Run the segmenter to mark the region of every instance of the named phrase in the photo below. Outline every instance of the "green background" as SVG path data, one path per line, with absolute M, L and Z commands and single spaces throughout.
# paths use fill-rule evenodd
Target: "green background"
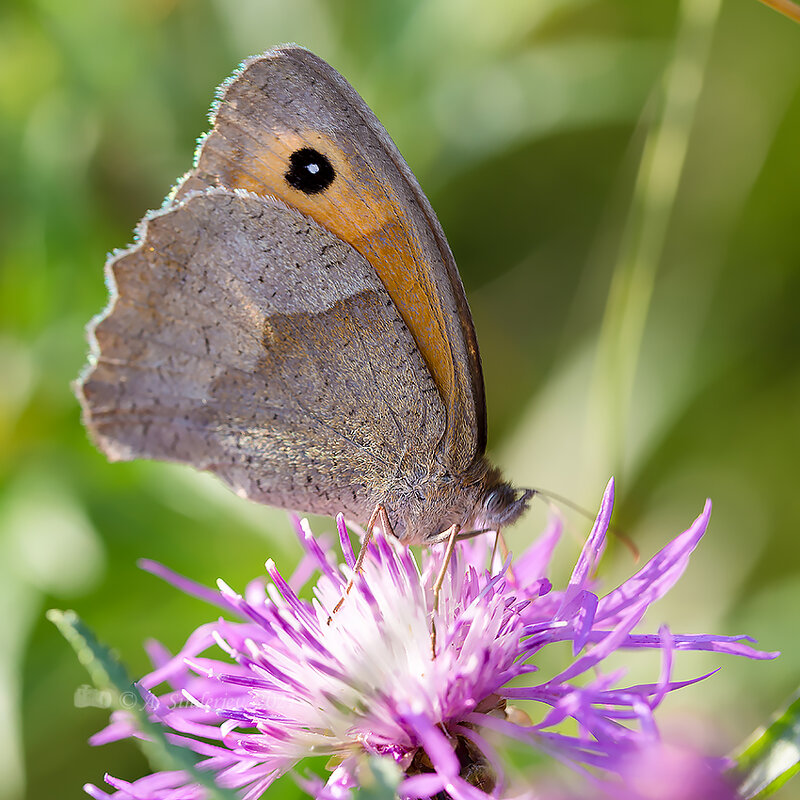
M 646 618 L 650 630 L 667 621 L 675 632 L 749 633 L 784 656 L 767 664 L 684 653 L 675 674 L 685 678 L 724 663 L 715 677 L 668 700 L 661 717 L 666 734 L 721 754 L 738 743 L 793 691 L 800 678 L 800 490 L 800 27 L 752 0 L 657 2 L 634 0 L 420 0 L 409 2 L 294 0 L 5 0 L 0 13 L 0 600 L 0 797 L 78 798 L 84 781 L 101 782 L 104 770 L 131 780 L 146 769 L 131 742 L 90 749 L 85 740 L 108 719 L 104 708 L 76 707 L 75 694 L 88 678 L 64 641 L 42 615 L 48 607 L 74 607 L 138 676 L 148 667 L 141 645 L 151 635 L 177 649 L 190 629 L 214 613 L 136 569 L 138 557 L 151 557 L 208 584 L 221 576 L 235 588 L 262 571 L 269 556 L 288 574 L 300 554 L 283 512 L 251 506 L 191 469 L 144 463 L 109 465 L 87 442 L 69 386 L 85 360 L 84 323 L 106 303 L 102 267 L 106 252 L 131 242 L 133 226 L 147 209 L 158 207 L 175 178 L 187 169 L 215 87 L 246 57 L 288 40 L 307 45 L 343 72 L 384 122 L 436 207 L 460 267 L 481 343 L 487 384 L 491 453 L 516 483 L 551 489 L 594 509 L 610 473 L 618 478 L 617 523 L 648 556 L 691 522 L 707 495 L 716 503 L 712 525 L 684 580 Z M 565 575 L 589 523 L 570 513 L 556 577 Z M 625 548 L 613 545 L 600 571 L 608 586 L 636 568 Z M 510 534 L 516 550 L 532 538 L 545 520 L 541 505 Z M 655 680 L 658 661 L 638 655 L 624 660 L 632 680 Z M 286 780 L 271 795 L 298 793 Z

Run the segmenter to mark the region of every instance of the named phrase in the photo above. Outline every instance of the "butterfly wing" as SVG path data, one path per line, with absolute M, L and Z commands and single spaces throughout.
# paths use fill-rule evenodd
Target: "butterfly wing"
M 327 514 L 343 511 L 362 522 L 387 492 L 407 454 L 431 452 L 445 432 L 446 412 L 435 385 L 408 330 L 372 267 L 359 253 L 318 224 L 277 200 L 212 188 L 145 218 L 139 231 L 139 244 L 111 259 L 106 267 L 113 295 L 109 307 L 93 325 L 93 354 L 79 390 L 86 426 L 99 447 L 114 461 L 143 457 L 185 462 L 217 474 L 240 494 L 263 503 Z
M 351 86 L 331 66 L 301 47 L 285 46 L 245 62 L 235 76 L 221 88 L 211 130 L 198 150 L 196 166 L 175 190 L 175 199 L 210 186 L 246 189 L 260 195 L 275 197 L 300 210 L 353 247 L 372 265 L 415 340 L 447 408 L 447 428 L 439 450 L 454 473 L 462 473 L 484 452 L 486 440 L 485 400 L 481 365 L 473 324 L 457 268 L 439 222 L 413 174 L 382 125 Z M 322 155 L 333 172 L 330 184 L 305 186 L 292 179 L 293 157 L 308 152 Z

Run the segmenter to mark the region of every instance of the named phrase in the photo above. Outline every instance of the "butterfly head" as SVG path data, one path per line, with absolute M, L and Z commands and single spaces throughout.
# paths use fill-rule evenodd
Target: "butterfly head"
M 535 490 L 518 490 L 504 480 L 499 470 L 482 457 L 476 460 L 466 472 L 458 474 L 448 469 L 432 470 L 424 468 L 405 470 L 396 476 L 388 491 L 377 501 L 387 509 L 394 535 L 405 544 L 429 545 L 443 542 L 454 524 L 460 531 L 459 538 L 466 538 L 487 531 L 495 531 L 513 523 L 524 513 Z
M 491 530 L 495 530 L 514 523 L 527 509 L 529 501 L 536 491 L 531 489 L 517 489 L 506 482 L 502 482 L 485 491 L 481 503 L 481 507 L 476 518 L 476 527 Z

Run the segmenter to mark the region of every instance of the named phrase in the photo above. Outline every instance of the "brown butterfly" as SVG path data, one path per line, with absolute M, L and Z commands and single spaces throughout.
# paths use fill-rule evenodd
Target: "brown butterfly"
M 162 209 L 148 214 L 139 225 L 136 245 L 113 256 L 105 266 L 112 295 L 108 308 L 90 326 L 91 360 L 78 388 L 87 430 L 111 461 L 143 457 L 183 462 L 216 474 L 242 496 L 267 504 L 329 515 L 342 511 L 352 521 L 373 524 L 380 508 L 387 527 L 404 543 L 432 543 L 446 531 L 463 535 L 512 523 L 525 510 L 531 491 L 514 490 L 485 458 L 486 418 L 483 378 L 474 327 L 455 262 L 435 213 L 389 135 L 353 88 L 329 65 L 302 47 L 284 46 L 247 61 L 221 89 L 211 130 L 199 146 L 195 167 L 179 182 Z

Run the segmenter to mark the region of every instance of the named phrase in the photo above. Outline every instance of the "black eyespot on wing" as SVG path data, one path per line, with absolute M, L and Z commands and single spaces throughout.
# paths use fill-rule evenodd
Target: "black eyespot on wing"
M 311 148 L 302 148 L 292 153 L 289 159 L 290 165 L 284 177 L 288 184 L 306 194 L 315 194 L 323 191 L 332 183 L 336 176 L 335 171 L 329 159 L 323 154 Z

